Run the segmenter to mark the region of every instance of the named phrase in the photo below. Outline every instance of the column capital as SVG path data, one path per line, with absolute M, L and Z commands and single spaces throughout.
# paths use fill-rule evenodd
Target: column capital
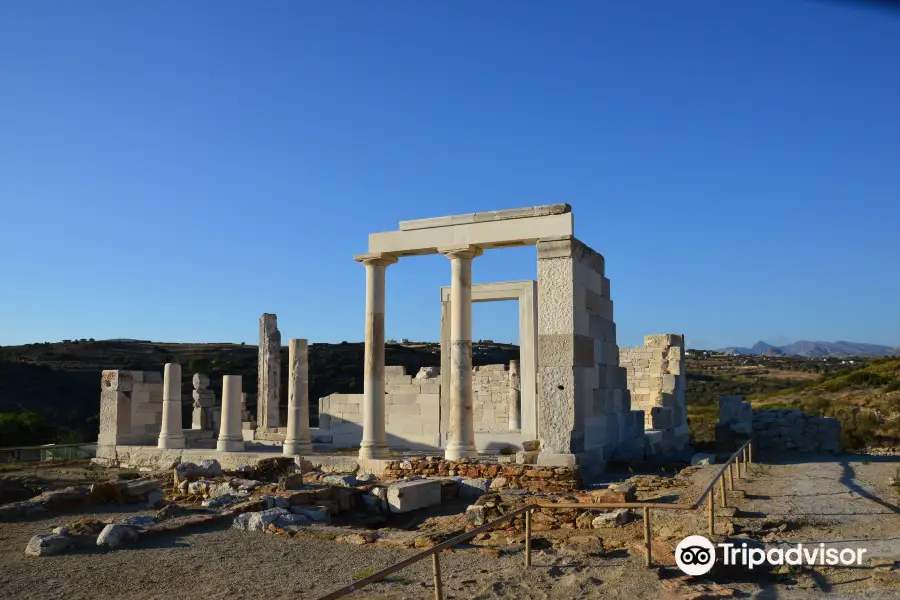
M 368 253 L 364 254 L 354 255 L 354 260 L 366 266 L 381 266 L 386 267 L 397 262 L 398 262 L 398 257 L 388 253 Z
M 472 259 L 483 254 L 483 248 L 472 245 L 460 245 L 462 246 L 444 247 L 438 248 L 438 253 L 442 254 L 451 260 L 460 258 L 465 259 Z

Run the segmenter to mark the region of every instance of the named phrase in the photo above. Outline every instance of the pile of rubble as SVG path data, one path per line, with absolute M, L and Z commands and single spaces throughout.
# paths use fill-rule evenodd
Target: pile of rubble
M 522 489 L 534 492 L 563 493 L 577 490 L 581 483 L 579 469 L 570 467 L 547 467 L 525 464 L 504 464 L 465 458 L 450 461 L 437 457 L 425 457 L 420 459 L 392 461 L 381 475 L 386 478 L 406 478 L 415 476 L 434 477 L 452 477 L 471 480 L 484 480 L 484 490 Z
M 559 529 L 586 529 L 621 526 L 628 522 L 631 514 L 629 509 L 601 509 L 549 508 L 553 504 L 584 504 L 593 503 L 618 504 L 638 501 L 636 495 L 637 487 L 633 482 L 614 484 L 605 489 L 549 497 L 541 496 L 530 496 L 525 494 L 499 493 L 484 495 L 466 509 L 466 517 L 469 531 L 530 504 L 543 504 L 549 507 L 535 510 L 532 517 L 532 530 L 538 532 Z M 512 518 L 504 528 L 508 531 L 524 531 L 524 513 Z
M 140 538 L 154 534 L 173 531 L 192 526 L 205 524 L 222 516 L 209 513 L 196 513 L 182 509 L 173 504 L 161 509 L 155 516 L 134 516 L 108 521 L 85 519 L 54 528 L 51 533 L 34 535 L 25 547 L 25 554 L 31 556 L 49 556 L 63 554 L 77 549 L 95 546 L 108 549 L 118 549 L 136 544 Z
M 47 491 L 31 499 L 0 506 L 0 521 L 20 518 L 83 507 L 92 504 L 115 502 L 121 504 L 140 504 L 152 508 L 159 506 L 164 498 L 161 482 L 151 477 L 131 480 L 123 479 L 108 481 L 100 481 L 93 483 L 90 487 L 76 486 L 55 490 Z

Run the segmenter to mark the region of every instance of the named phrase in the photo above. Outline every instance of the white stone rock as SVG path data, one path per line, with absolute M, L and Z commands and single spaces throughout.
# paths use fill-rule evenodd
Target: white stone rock
M 250 531 L 265 531 L 268 525 L 280 517 L 289 514 L 289 511 L 282 508 L 272 508 L 262 511 L 256 512 L 242 513 L 235 518 L 233 524 L 234 528 Z
M 351 487 L 355 486 L 358 480 L 355 476 L 351 475 L 328 475 L 321 480 L 328 485 L 344 487 Z
M 62 554 L 72 546 L 72 539 L 65 536 L 53 533 L 51 534 L 39 534 L 32 537 L 26 546 L 24 553 L 29 556 L 49 556 Z
M 291 506 L 290 510 L 293 514 L 303 516 L 314 522 L 330 523 L 330 511 L 327 507 L 304 506 Z
M 359 474 L 356 478 L 357 483 L 371 483 L 377 481 L 377 476 L 373 474 L 367 474 Z
M 614 527 L 623 525 L 628 522 L 630 515 L 629 509 L 618 509 L 607 513 L 603 513 L 594 518 L 592 522 L 592 528 Z
M 60 526 L 53 529 L 52 533 L 63 536 L 68 535 L 69 531 L 69 527 L 65 526 Z
M 273 523 L 278 527 L 285 527 L 295 525 L 308 525 L 313 521 L 306 516 L 299 514 L 286 514 L 278 517 Z
M 708 465 L 715 464 L 715 454 L 701 453 L 697 453 L 692 456 L 691 461 L 691 466 L 704 466 Z
M 198 466 L 203 473 L 203 474 L 214 477 L 225 475 L 218 460 L 214 459 L 207 459 L 200 462 Z
M 138 533 L 134 528 L 126 525 L 108 524 L 102 531 L 98 537 L 96 543 L 99 546 L 105 546 L 111 549 L 115 549 L 129 545 L 138 539 Z
M 484 478 L 464 478 L 459 479 L 458 485 L 459 497 L 466 500 L 473 500 L 487 493 L 490 486 L 491 480 Z
M 430 506 L 439 505 L 441 501 L 441 485 L 439 481 L 433 480 L 416 480 L 392 484 L 387 489 L 387 502 L 391 513 L 402 513 Z

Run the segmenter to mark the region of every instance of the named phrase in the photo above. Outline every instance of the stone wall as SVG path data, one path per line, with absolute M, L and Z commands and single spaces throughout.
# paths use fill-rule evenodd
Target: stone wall
M 643 452 L 643 415 L 632 410 L 624 369 L 620 368 L 609 280 L 604 275 L 604 257 L 569 235 L 563 238 L 546 238 L 538 241 L 538 427 L 541 444 L 540 464 L 574 464 L 576 460 L 597 470 L 604 470 L 606 461 L 616 456 L 630 457 Z
M 757 446 L 760 452 L 781 452 L 785 451 L 808 452 L 827 452 L 837 454 L 841 452 L 841 427 L 839 419 L 813 416 L 793 409 L 762 409 L 753 411 L 753 420 L 752 424 Z
M 650 456 L 682 448 L 688 441 L 687 411 L 685 398 L 686 382 L 684 339 L 682 335 L 672 334 L 645 335 L 643 346 L 619 349 L 620 365 L 627 370 L 627 382 L 633 406 L 643 411 L 647 449 Z
M 473 367 L 473 407 L 475 431 L 480 433 L 501 432 L 509 431 L 510 395 L 510 373 L 506 366 L 502 364 Z
M 829 452 L 837 454 L 842 450 L 840 420 L 833 418 L 817 417 L 795 409 L 773 408 L 753 410 L 751 404 L 738 395 L 719 398 L 719 420 L 716 424 L 716 449 L 720 452 L 732 452 L 753 435 L 755 439 L 755 447 L 760 453 L 775 452 Z
M 98 446 L 132 445 L 145 444 L 156 445 L 162 422 L 162 411 L 163 381 L 161 372 L 128 371 L 120 370 L 104 370 L 101 375 L 100 420 L 98 440 Z
M 440 374 L 435 368 L 424 368 L 414 377 L 406 374 L 404 366 L 385 366 L 385 390 L 386 430 L 390 447 L 396 449 L 436 448 L 440 446 L 439 430 L 440 422 Z M 331 435 L 331 445 L 336 448 L 358 448 L 362 438 L 363 416 L 363 394 L 333 394 L 319 399 L 319 436 L 328 431 Z
M 392 461 L 382 473 L 382 477 L 411 477 L 415 476 L 434 477 L 455 477 L 462 478 L 461 485 L 464 489 L 467 485 L 485 491 L 511 488 L 528 490 L 533 492 L 564 493 L 579 489 L 581 482 L 580 469 L 568 467 L 545 468 L 529 465 L 500 464 L 489 462 L 480 462 L 473 459 L 461 459 L 449 461 L 436 457 L 427 457 L 422 459 L 412 460 Z

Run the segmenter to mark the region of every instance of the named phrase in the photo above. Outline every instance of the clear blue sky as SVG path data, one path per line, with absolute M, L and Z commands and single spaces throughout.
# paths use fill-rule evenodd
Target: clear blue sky
M 320 342 L 363 339 L 365 271 L 351 257 L 366 250 L 368 232 L 394 230 L 399 220 L 562 202 L 573 205 L 577 236 L 606 256 L 621 346 L 637 345 L 645 333 L 683 332 L 695 348 L 821 338 L 900 345 L 900 13 L 868 5 L 808 0 L 589 2 L 43 2 L 4 0 L 0 13 L 0 344 L 119 337 L 174 341 L 255 341 L 260 313 L 277 312 L 282 335 Z M 403 260 L 388 269 L 387 336 L 437 340 L 439 331 L 439 286 L 449 284 L 449 260 L 438 256 Z M 473 264 L 476 282 L 536 278 L 535 248 L 490 251 Z M 476 305 L 474 337 L 513 341 L 517 338 L 514 303 Z

